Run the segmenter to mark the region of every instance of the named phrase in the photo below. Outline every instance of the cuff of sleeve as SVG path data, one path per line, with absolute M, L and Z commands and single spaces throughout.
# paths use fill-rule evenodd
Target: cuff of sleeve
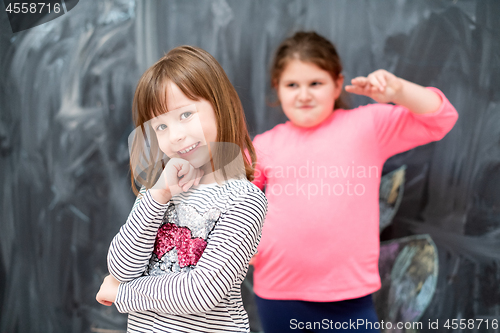
M 118 312 L 122 313 L 126 313 L 129 312 L 126 306 L 125 297 L 126 292 L 125 291 L 126 288 L 125 283 L 120 283 L 118 287 L 117 295 L 114 303 L 116 308 L 117 308 Z
M 150 207 L 151 211 L 155 213 L 163 213 L 168 206 L 169 206 L 171 202 L 170 201 L 165 204 L 158 203 L 152 196 L 150 191 L 148 190 L 147 190 L 144 196 L 144 197 L 143 201 Z
M 139 205 L 140 208 L 134 213 L 139 214 L 146 214 L 147 218 L 146 220 L 142 218 L 138 219 L 141 221 L 149 220 L 151 222 L 156 222 L 148 226 L 153 228 L 156 232 L 156 228 L 158 228 L 162 221 L 166 210 L 171 203 L 170 201 L 165 204 L 158 203 L 152 196 L 149 190 L 145 192 L 145 193 Z

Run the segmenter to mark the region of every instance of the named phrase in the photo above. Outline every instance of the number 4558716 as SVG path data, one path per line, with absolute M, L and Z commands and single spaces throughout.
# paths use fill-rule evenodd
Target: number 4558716
M 21 13 L 51 13 L 52 10 L 55 13 L 59 13 L 61 9 L 60 3 L 56 3 L 51 5 L 51 3 L 9 3 L 6 9 L 7 12 L 16 14 Z
M 482 327 L 488 329 L 488 328 L 497 329 L 498 327 L 498 320 L 496 319 L 489 321 L 489 319 L 483 320 L 485 319 L 459 319 L 461 320 L 455 319 L 451 319 L 453 320 L 447 319 L 444 325 L 445 328 L 454 330 L 459 328 L 462 329 L 471 329 L 478 328 Z

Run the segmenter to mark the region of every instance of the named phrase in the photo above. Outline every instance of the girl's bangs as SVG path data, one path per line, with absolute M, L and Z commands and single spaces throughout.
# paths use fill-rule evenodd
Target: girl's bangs
M 170 81 L 166 78 L 161 79 L 164 82 L 157 82 L 157 84 L 153 85 L 151 93 L 151 103 L 148 111 L 149 113 L 149 120 L 157 117 L 167 112 L 168 112 L 167 101 L 167 82 Z
M 183 80 L 178 80 L 165 76 L 161 78 L 162 83 L 158 82 L 152 88 L 152 102 L 150 106 L 149 113 L 149 120 L 159 116 L 169 111 L 167 106 L 168 94 L 168 90 L 167 86 L 168 82 L 171 82 L 178 86 L 185 96 L 194 101 L 198 101 L 200 99 L 196 95 L 191 92 L 190 86 L 189 82 L 183 82 Z

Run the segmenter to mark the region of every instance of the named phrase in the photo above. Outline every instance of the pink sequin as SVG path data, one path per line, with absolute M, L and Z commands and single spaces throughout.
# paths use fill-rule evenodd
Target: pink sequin
M 201 238 L 191 238 L 191 231 L 185 227 L 179 227 L 172 223 L 166 223 L 159 228 L 156 238 L 154 252 L 159 260 L 167 252 L 176 247 L 178 256 L 179 264 L 180 267 L 185 267 L 191 265 L 196 265 L 206 247 L 207 242 Z

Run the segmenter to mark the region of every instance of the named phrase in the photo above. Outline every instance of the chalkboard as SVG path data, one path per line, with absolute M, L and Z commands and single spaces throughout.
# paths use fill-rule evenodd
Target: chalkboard
M 435 294 L 420 320 L 424 324 L 421 332 L 434 331 L 426 323 L 451 319 L 489 319 L 490 327 L 468 328 L 463 331 L 492 332 L 491 321 L 500 319 L 500 74 L 500 3 L 494 0 L 421 0 L 380 1 L 358 0 L 309 1 L 303 0 L 248 1 L 226 0 L 189 1 L 117 0 L 81 0 L 67 13 L 36 27 L 13 33 L 4 5 L 0 4 L 0 280 L 0 332 L 125 332 L 126 316 L 95 302 L 95 295 L 107 271 L 106 256 L 109 243 L 127 217 L 134 200 L 129 181 L 127 137 L 133 129 L 131 118 L 131 104 L 136 83 L 142 72 L 172 47 L 184 44 L 196 45 L 207 50 L 221 63 L 240 96 L 252 137 L 286 120 L 279 107 L 269 106 L 276 97 L 271 90 L 268 71 L 272 52 L 283 39 L 298 30 L 315 30 L 335 43 L 343 60 L 345 80 L 382 68 L 418 84 L 440 88 L 459 112 L 460 117 L 455 127 L 443 140 L 391 157 L 384 166 L 384 174 L 406 165 L 404 195 L 392 224 L 383 231 L 381 239 L 386 241 L 427 233 L 436 246 L 439 265 Z M 352 107 L 372 102 L 364 97 L 350 96 Z M 252 321 L 252 330 L 259 330 L 258 321 Z

